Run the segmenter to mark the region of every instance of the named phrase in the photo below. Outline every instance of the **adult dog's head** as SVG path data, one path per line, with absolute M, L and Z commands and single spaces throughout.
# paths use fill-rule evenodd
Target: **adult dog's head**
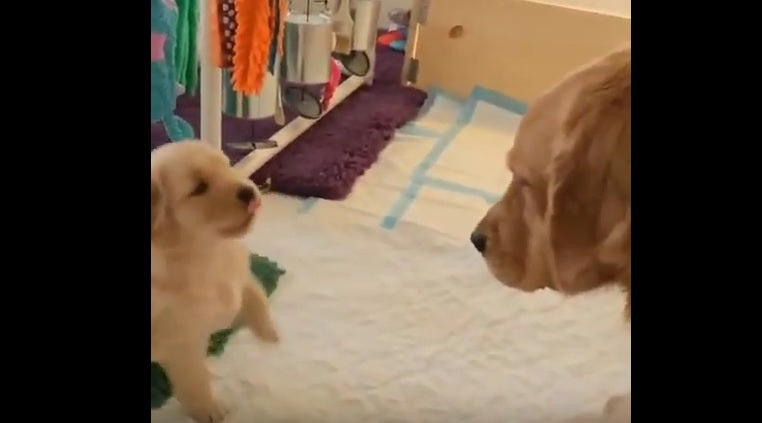
M 471 242 L 484 257 L 493 275 L 506 285 L 528 291 L 548 287 L 567 293 L 578 293 L 616 280 L 625 284 L 628 294 L 628 314 L 630 307 L 630 198 L 631 94 L 631 50 L 629 45 L 578 70 L 538 99 L 530 108 L 521 123 L 506 163 L 514 176 L 502 199 L 490 209 L 472 233 Z
M 252 182 L 232 168 L 228 158 L 220 151 L 201 141 L 193 140 L 166 144 L 153 150 L 151 154 L 151 244 L 169 245 L 195 239 L 205 239 L 239 237 L 247 232 L 261 203 L 260 193 Z

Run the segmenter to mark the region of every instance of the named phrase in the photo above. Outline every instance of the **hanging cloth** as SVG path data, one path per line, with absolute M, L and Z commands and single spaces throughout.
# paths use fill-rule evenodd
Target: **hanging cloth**
M 232 82 L 234 90 L 247 95 L 256 94 L 261 90 L 269 62 L 269 54 L 273 33 L 271 25 L 271 0 L 235 0 L 236 22 L 236 29 L 233 59 L 233 71 Z
M 151 122 L 161 121 L 164 125 L 167 134 L 172 141 L 193 138 L 194 134 L 192 127 L 181 118 L 174 114 L 176 106 L 177 90 L 175 59 L 174 55 L 176 30 L 178 15 L 177 5 L 174 0 L 151 0 Z
M 185 92 L 194 95 L 198 86 L 198 74 L 199 70 L 197 41 L 198 21 L 199 17 L 198 0 L 177 0 L 178 12 L 178 19 L 176 33 L 175 61 L 177 82 L 185 88 Z
M 279 21 L 277 37 L 278 52 L 282 58 L 283 54 L 283 50 L 284 46 L 283 44 L 285 23 L 287 16 L 289 12 L 288 5 L 288 0 L 279 0 L 279 17 L 278 15 Z
M 279 4 L 279 0 L 270 0 L 271 13 L 270 24 L 272 35 L 268 58 L 268 64 L 267 68 L 270 73 L 274 75 L 274 68 L 275 58 L 278 48 L 279 22 L 280 9 Z
M 276 54 L 283 55 L 283 34 L 286 16 L 288 13 L 288 0 L 271 0 L 271 4 L 272 16 L 271 20 L 272 34 L 272 39 L 270 49 L 268 67 L 268 71 L 275 76 L 274 67 Z
M 210 61 L 215 67 L 222 68 L 223 66 L 223 55 L 222 51 L 223 41 L 221 22 L 221 4 L 223 0 L 207 0 L 208 16 L 208 23 L 207 28 L 209 38 L 210 50 Z
M 272 13 L 270 17 L 270 28 L 272 28 L 272 39 L 270 42 L 270 54 L 267 61 L 267 71 L 274 75 L 276 74 L 273 69 L 275 66 L 275 54 L 278 53 L 278 41 L 280 38 L 280 0 L 270 0 L 270 9 Z
M 219 18 L 218 23 L 221 40 L 220 40 L 222 59 L 222 68 L 227 69 L 233 68 L 233 60 L 235 48 L 235 42 L 237 30 L 237 16 L 235 0 L 219 0 Z
M 324 88 L 323 97 L 321 103 L 322 109 L 326 110 L 329 106 L 337 88 L 340 83 L 341 77 L 341 66 L 337 60 L 332 58 L 330 64 L 330 74 L 329 81 Z

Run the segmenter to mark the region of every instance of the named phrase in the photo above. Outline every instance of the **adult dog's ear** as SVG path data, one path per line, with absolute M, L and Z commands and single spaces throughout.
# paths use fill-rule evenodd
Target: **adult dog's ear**
M 608 281 L 601 280 L 598 255 L 601 240 L 601 212 L 605 201 L 610 201 L 613 194 L 621 205 L 629 205 L 630 182 L 631 86 L 631 54 L 628 48 L 611 54 L 592 65 L 579 76 L 581 85 L 562 117 L 562 134 L 559 138 L 551 167 L 548 206 L 548 219 L 551 253 L 551 271 L 557 290 L 572 293 L 587 290 Z
M 612 269 L 618 281 L 620 281 L 626 292 L 626 299 L 625 318 L 630 321 L 631 306 L 631 212 L 628 206 L 625 218 L 616 224 L 604 241 L 599 245 L 598 256 L 599 263 Z

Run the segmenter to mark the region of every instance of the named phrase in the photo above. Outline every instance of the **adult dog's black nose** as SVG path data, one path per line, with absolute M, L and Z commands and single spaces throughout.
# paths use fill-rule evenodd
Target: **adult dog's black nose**
M 245 204 L 249 204 L 255 197 L 255 192 L 253 188 L 249 186 L 242 186 L 238 191 L 236 195 L 239 200 Z
M 484 254 L 487 244 L 487 238 L 484 234 L 475 231 L 471 233 L 470 240 L 477 251 Z

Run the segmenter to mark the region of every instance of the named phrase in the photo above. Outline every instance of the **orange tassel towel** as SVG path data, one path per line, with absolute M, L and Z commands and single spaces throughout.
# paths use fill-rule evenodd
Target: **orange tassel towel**
M 269 52 L 273 34 L 270 23 L 272 11 L 270 5 L 270 0 L 235 0 L 237 24 L 237 29 L 235 37 L 235 48 L 233 60 L 233 71 L 232 78 L 233 90 L 248 95 L 259 93 L 262 87 L 269 59 Z
M 220 19 L 219 12 L 221 0 L 207 0 L 207 6 L 209 9 L 209 39 L 210 57 L 212 64 L 216 67 L 223 68 L 224 59 L 222 51 L 222 38 L 220 30 Z

